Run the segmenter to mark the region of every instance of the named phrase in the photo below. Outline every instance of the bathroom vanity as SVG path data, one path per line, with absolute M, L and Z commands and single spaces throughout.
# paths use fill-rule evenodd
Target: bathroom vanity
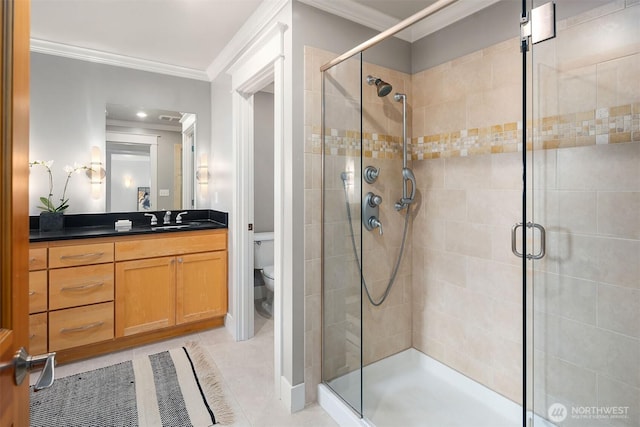
M 68 222 L 85 221 L 85 226 L 67 226 L 60 232 L 41 233 L 33 229 L 30 237 L 29 270 L 30 353 L 57 352 L 58 361 L 67 362 L 222 325 L 227 309 L 227 230 L 226 214 L 213 220 L 209 217 L 172 225 L 151 227 L 147 218 L 137 218 L 129 231 L 115 231 L 111 217 L 104 220 L 102 213 L 89 218 L 65 218 Z

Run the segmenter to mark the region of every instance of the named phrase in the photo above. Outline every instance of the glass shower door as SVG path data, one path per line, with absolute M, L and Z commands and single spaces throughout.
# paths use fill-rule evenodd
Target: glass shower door
M 528 183 L 530 221 L 540 224 L 546 229 L 546 256 L 529 264 L 528 274 L 533 297 L 528 319 L 534 339 L 528 355 L 533 367 L 529 380 L 532 387 L 529 403 L 535 413 L 534 425 L 579 426 L 640 426 L 640 26 L 640 3 L 633 1 L 601 2 L 597 8 L 578 14 L 569 14 L 570 1 L 556 0 L 557 13 L 569 17 L 557 21 L 557 38 L 532 46 L 527 80 L 531 87 L 532 133 Z M 531 252 L 538 252 L 542 246 L 542 235 L 534 231 Z
M 357 55 L 323 72 L 324 111 L 323 172 L 323 287 L 322 321 L 323 326 L 322 381 L 355 410 L 362 415 L 362 316 L 360 274 L 357 260 L 361 258 L 361 241 L 360 202 L 362 198 L 361 165 L 361 54 Z

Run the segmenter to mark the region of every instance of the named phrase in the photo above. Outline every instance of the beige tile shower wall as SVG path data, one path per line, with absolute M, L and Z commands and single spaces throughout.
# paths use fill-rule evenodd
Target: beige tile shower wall
M 422 199 L 418 215 L 414 223 L 413 246 L 413 346 L 421 351 L 515 401 L 519 401 L 522 375 L 521 270 L 518 259 L 512 255 L 510 245 L 510 230 L 512 225 L 520 220 L 521 177 L 521 155 L 517 153 L 498 154 L 425 160 L 414 162 L 416 176 Z
M 522 103 L 521 58 L 518 48 L 519 38 L 514 38 L 413 75 L 412 95 L 413 121 L 412 157 L 416 160 L 445 157 L 452 157 L 517 151 L 522 134 L 521 107 Z
M 559 37 L 539 46 L 534 53 L 534 101 L 537 121 L 528 124 L 531 145 L 538 149 L 533 156 L 534 218 L 548 229 L 547 256 L 534 273 L 535 411 L 545 416 L 550 405 L 559 402 L 569 406 L 629 406 L 628 418 L 615 420 L 614 425 L 640 425 L 640 223 L 640 74 L 640 3 L 617 1 L 589 14 L 559 23 Z M 423 201 L 413 232 L 413 346 L 514 400 L 521 401 L 521 275 L 518 261 L 510 252 L 510 227 L 520 220 L 521 153 L 508 153 L 519 149 L 522 124 L 517 121 L 522 99 L 512 93 L 515 82 L 508 76 L 520 77 L 518 48 L 503 49 L 510 41 L 416 75 L 413 82 L 414 113 L 413 154 L 414 162 Z M 463 82 L 461 77 L 469 72 L 469 63 L 484 76 L 478 81 Z M 563 425 L 584 425 L 584 419 L 568 419 Z M 484 100 L 486 111 L 475 110 L 473 104 Z M 610 425 L 611 420 L 593 421 L 593 425 Z M 607 38 L 600 31 L 611 31 Z

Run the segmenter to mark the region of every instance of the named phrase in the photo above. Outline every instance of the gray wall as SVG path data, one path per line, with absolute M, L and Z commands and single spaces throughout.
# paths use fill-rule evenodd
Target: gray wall
M 504 0 L 450 25 L 415 42 L 411 46 L 411 75 L 432 67 L 520 35 L 520 26 L 519 21 L 522 9 L 522 2 L 518 0 Z M 565 19 L 610 2 L 610 0 L 556 0 L 556 15 L 557 20 Z M 535 0 L 534 7 L 548 2 L 548 0 Z M 527 0 L 527 5 L 531 5 L 531 1 Z M 520 49 L 516 44 L 513 49 Z
M 31 53 L 30 147 L 31 159 L 54 160 L 54 177 L 56 188 L 64 182 L 61 172 L 64 165 L 73 163 L 88 164 L 91 146 L 101 147 L 104 157 L 105 137 L 105 107 L 106 103 L 132 105 L 195 113 L 198 121 L 197 146 L 199 150 L 209 151 L 211 132 L 211 108 L 210 83 L 201 81 L 94 63 L 38 53 Z M 70 184 L 70 204 L 69 213 L 90 212 L 100 212 L 105 210 L 105 197 L 96 200 L 86 197 L 88 186 L 87 180 L 73 178 Z M 30 214 L 37 214 L 36 204 L 38 196 L 42 191 L 40 173 L 32 173 L 32 190 L 30 196 Z
M 254 95 L 254 226 L 255 232 L 272 232 L 274 228 L 274 115 L 274 97 L 272 93 L 259 92 Z
M 303 47 L 306 45 L 334 52 L 339 55 L 378 34 L 378 31 L 328 13 L 294 0 L 293 7 L 293 39 L 294 55 L 300 55 L 299 60 L 294 63 L 294 72 L 300 71 L 300 79 L 302 79 Z M 407 73 L 411 73 L 411 44 L 400 39 L 392 38 L 386 40 L 379 45 L 364 52 L 363 59 L 367 62 Z M 294 87 L 304 87 L 297 86 L 294 81 Z

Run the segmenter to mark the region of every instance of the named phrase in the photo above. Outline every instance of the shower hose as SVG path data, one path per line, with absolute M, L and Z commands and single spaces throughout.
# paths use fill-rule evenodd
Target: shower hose
M 383 304 L 390 292 L 395 281 L 403 255 L 408 228 L 411 205 L 407 205 L 402 242 L 398 256 L 393 270 L 385 291 L 379 301 L 375 301 L 371 295 L 367 285 L 358 255 L 353 228 L 351 211 L 349 201 L 346 182 L 344 188 L 347 213 L 350 231 L 350 235 L 356 261 L 364 289 L 368 299 L 373 306 L 377 307 Z

